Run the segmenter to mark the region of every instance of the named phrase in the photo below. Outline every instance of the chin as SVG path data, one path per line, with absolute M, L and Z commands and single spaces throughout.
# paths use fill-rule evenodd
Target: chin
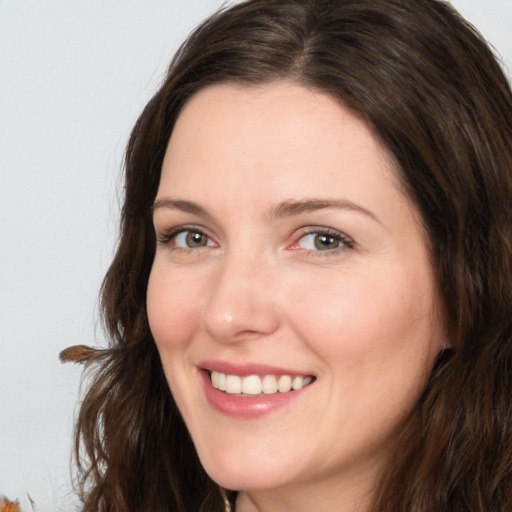
M 291 472 L 282 467 L 272 467 L 272 461 L 252 460 L 244 454 L 243 455 L 237 454 L 236 458 L 216 455 L 205 460 L 201 459 L 202 464 L 210 478 L 223 488 L 231 490 L 261 490 L 279 486 L 284 484 L 291 478 Z

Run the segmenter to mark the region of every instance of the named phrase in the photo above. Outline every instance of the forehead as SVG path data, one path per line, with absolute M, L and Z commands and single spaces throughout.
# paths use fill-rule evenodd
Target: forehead
M 296 84 L 285 82 L 273 82 L 258 86 L 243 86 L 232 84 L 221 84 L 204 89 L 192 97 L 180 114 L 168 146 L 163 167 L 162 185 L 170 178 L 177 185 L 201 176 L 203 180 L 214 178 L 218 181 L 222 179 L 241 177 L 248 173 L 257 174 L 261 182 L 270 177 L 275 185 L 281 187 L 291 180 L 306 176 L 321 176 L 328 181 L 339 181 L 345 173 L 357 174 L 360 185 L 375 186 L 376 175 L 366 170 L 378 170 L 379 180 L 396 183 L 393 159 L 365 123 L 330 95 Z

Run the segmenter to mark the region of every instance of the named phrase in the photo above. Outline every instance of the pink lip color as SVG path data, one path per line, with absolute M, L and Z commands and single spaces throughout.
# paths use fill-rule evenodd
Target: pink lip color
M 241 376 L 256 375 L 289 375 L 292 377 L 300 375 L 308 375 L 307 373 L 269 365 L 259 364 L 236 364 L 224 361 L 208 360 L 203 362 L 198 366 L 201 368 L 210 371 L 216 371 L 228 374 Z
M 302 395 L 310 386 L 305 387 L 299 390 L 285 393 L 263 394 L 252 397 L 242 397 L 228 394 L 213 387 L 208 371 L 202 370 L 200 373 L 207 400 L 217 411 L 230 416 L 245 419 L 258 418 L 290 404 Z M 303 375 L 303 374 L 283 369 L 261 365 L 236 365 L 220 362 L 203 362 L 200 367 L 209 370 L 242 376 L 251 375 L 264 375 L 268 374 L 279 375 Z

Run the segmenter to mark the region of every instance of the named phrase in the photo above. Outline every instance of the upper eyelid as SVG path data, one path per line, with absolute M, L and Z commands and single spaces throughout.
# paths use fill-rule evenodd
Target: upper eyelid
M 200 226 L 196 225 L 180 225 L 161 230 L 155 229 L 158 242 L 169 241 L 174 238 L 181 233 L 189 231 L 200 233 L 204 235 L 210 239 L 215 241 L 215 238 L 210 234 L 208 230 Z
M 338 229 L 325 226 L 307 226 L 298 229 L 293 233 L 297 233 L 296 240 L 297 240 L 307 235 L 316 233 L 321 234 L 326 234 L 334 236 L 337 236 L 342 239 L 354 243 L 354 239 L 349 235 L 342 231 Z
M 214 239 L 219 239 L 213 233 L 223 232 L 214 221 L 209 222 L 206 218 L 207 224 L 205 225 L 205 220 L 193 212 L 189 216 L 186 211 L 184 217 L 180 210 L 171 209 L 171 208 L 160 207 L 153 212 L 153 227 L 157 236 L 165 234 L 175 230 L 191 230 L 195 229 Z M 179 215 L 169 215 L 165 212 L 176 213 Z M 205 226 L 210 224 L 213 229 L 211 229 Z
M 203 233 L 209 236 L 209 230 L 199 225 L 195 224 L 179 224 L 165 227 L 160 229 L 155 225 L 155 232 L 166 233 L 177 233 L 185 231 L 195 231 Z

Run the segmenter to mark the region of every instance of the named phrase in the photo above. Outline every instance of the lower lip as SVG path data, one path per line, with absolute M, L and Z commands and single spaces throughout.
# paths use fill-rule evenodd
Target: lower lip
M 228 394 L 213 387 L 209 373 L 205 371 L 199 371 L 202 378 L 206 397 L 210 404 L 218 411 L 226 415 L 245 419 L 258 418 L 283 407 L 289 405 L 303 394 L 311 385 L 311 384 L 299 390 L 285 393 L 264 394 L 255 396 L 242 397 Z

